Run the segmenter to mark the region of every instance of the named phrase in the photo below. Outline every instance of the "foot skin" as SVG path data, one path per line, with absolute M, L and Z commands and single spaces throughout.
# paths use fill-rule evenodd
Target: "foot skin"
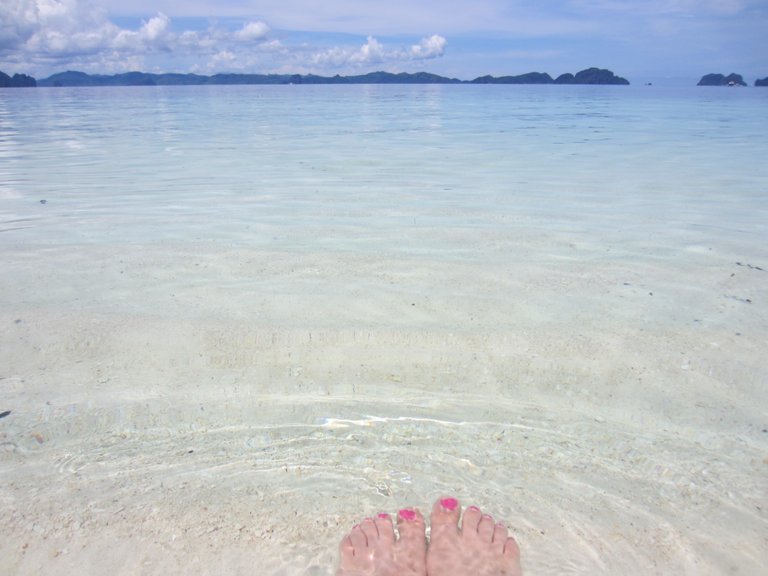
M 418 510 L 405 509 L 398 512 L 397 525 L 399 537 L 396 537 L 392 519 L 388 514 L 379 514 L 375 519 L 367 518 L 360 524 L 355 526 L 342 541 L 340 547 L 340 565 L 336 576 L 426 576 L 426 546 L 424 518 Z
M 431 518 L 431 533 L 427 559 L 427 572 L 429 576 L 521 576 L 520 554 L 518 546 L 514 538 L 509 537 L 507 529 L 503 524 L 495 523 L 492 517 L 481 512 L 478 508 L 471 506 L 465 509 L 460 529 L 458 525 L 461 509 L 457 499 L 445 497 L 438 500 L 433 507 Z

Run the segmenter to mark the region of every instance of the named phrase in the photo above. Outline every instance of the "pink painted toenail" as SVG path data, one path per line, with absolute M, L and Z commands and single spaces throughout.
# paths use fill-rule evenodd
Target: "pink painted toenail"
M 441 507 L 448 511 L 452 511 L 456 509 L 458 505 L 458 501 L 454 498 L 444 498 L 440 500 Z
M 398 512 L 399 517 L 405 520 L 410 521 L 414 520 L 416 518 L 416 514 L 413 510 L 407 509 L 403 509 Z
M 480 511 L 480 509 L 476 506 L 472 505 L 467 508 L 469 510 L 476 511 Z
M 376 516 L 380 519 L 387 519 L 390 517 L 389 514 L 385 513 L 380 513 Z

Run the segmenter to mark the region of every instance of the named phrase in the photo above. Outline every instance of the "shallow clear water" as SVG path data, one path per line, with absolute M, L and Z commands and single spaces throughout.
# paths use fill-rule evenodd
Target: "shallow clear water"
M 332 573 L 337 539 L 360 517 L 414 503 L 426 509 L 439 494 L 450 492 L 507 520 L 521 543 L 528 574 L 750 574 L 766 563 L 766 377 L 768 277 L 768 91 L 753 89 L 525 86 L 271 86 L 0 90 L 0 411 L 11 410 L 0 422 L 4 567 L 16 573 L 66 573 L 88 565 L 90 573 L 210 573 L 211 557 L 228 573 L 246 573 L 257 555 L 261 574 Z

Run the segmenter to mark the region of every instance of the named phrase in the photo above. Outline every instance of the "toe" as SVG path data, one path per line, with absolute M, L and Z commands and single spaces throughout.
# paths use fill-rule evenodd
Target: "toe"
M 350 542 L 353 548 L 358 549 L 362 549 L 367 548 L 368 542 L 367 537 L 360 525 L 355 525 L 351 531 L 349 537 Z
M 520 552 L 519 547 L 514 538 L 508 537 L 504 545 L 503 554 L 503 561 L 505 565 L 506 574 L 513 576 L 521 576 L 522 572 L 520 561 Z
M 494 546 L 502 551 L 508 538 L 508 531 L 505 525 L 500 523 L 497 523 L 494 528 L 493 536 L 492 539 Z
M 349 535 L 344 538 L 340 545 L 340 563 L 337 572 L 337 576 L 348 576 L 371 573 L 373 558 L 373 550 L 368 546 L 367 537 L 360 525 L 356 525 L 352 529 Z
M 425 521 L 423 516 L 417 509 L 411 508 L 399 510 L 397 520 L 397 525 L 401 540 L 415 540 L 421 543 L 425 543 Z
M 349 534 L 342 539 L 339 548 L 342 561 L 346 558 L 354 557 L 354 550 L 355 548 L 351 540 Z
M 479 522 L 477 531 L 480 538 L 483 542 L 492 542 L 495 528 L 495 524 L 493 519 L 490 515 L 484 514 Z
M 374 521 L 380 539 L 384 541 L 395 542 L 395 535 L 393 522 L 391 516 L 385 513 L 379 513 Z
M 519 561 L 520 556 L 520 552 L 519 547 L 516 541 L 513 537 L 508 537 L 505 543 L 503 552 L 505 557 Z
M 397 574 L 408 575 L 426 575 L 426 556 L 427 552 L 424 517 L 417 509 L 407 508 L 398 511 L 397 526 L 399 538 L 395 545 L 396 555 L 402 571 Z
M 452 526 L 458 530 L 458 522 L 461 510 L 458 500 L 452 497 L 442 497 L 437 500 L 433 506 L 431 516 L 431 523 L 433 534 L 436 527 Z
M 380 538 L 376 524 L 372 518 L 366 518 L 360 525 L 362 532 L 365 534 L 368 547 L 373 546 L 377 543 Z
M 468 536 L 476 535 L 478 530 L 479 525 L 483 516 L 479 508 L 475 506 L 469 506 L 464 512 L 462 523 L 462 534 Z
M 364 559 L 357 558 L 355 553 L 356 549 L 351 540 L 350 536 L 348 535 L 343 538 L 340 544 L 340 564 L 337 572 L 337 576 L 345 576 L 352 573 Z

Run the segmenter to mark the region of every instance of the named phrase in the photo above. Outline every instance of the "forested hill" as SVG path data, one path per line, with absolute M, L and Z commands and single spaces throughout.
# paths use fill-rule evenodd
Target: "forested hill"
M 173 73 L 158 74 L 135 72 L 112 75 L 92 75 L 81 72 L 71 71 L 55 74 L 37 82 L 38 86 L 52 87 L 61 86 L 131 86 L 198 85 L 309 84 L 457 84 L 461 83 L 530 84 L 630 84 L 626 79 L 616 76 L 611 71 L 597 68 L 590 68 L 575 74 L 564 74 L 555 79 L 545 73 L 534 72 L 517 76 L 483 76 L 468 82 L 424 72 L 414 73 L 392 73 L 379 71 L 362 75 L 346 76 L 337 75 L 329 77 L 316 75 L 284 74 L 216 74 L 211 76 Z
M 29 76 L 22 74 L 16 74 L 12 77 L 0 70 L 0 88 L 15 87 L 36 87 L 36 80 Z

